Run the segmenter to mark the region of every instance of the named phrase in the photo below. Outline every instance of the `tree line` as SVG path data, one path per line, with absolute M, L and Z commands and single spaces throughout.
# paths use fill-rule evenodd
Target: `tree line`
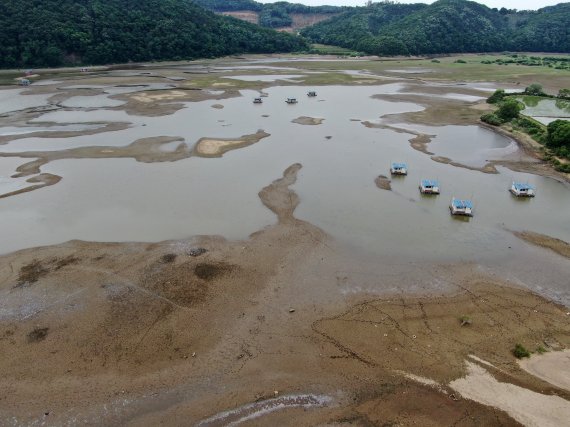
M 312 42 L 335 45 L 371 54 L 386 55 L 423 55 L 427 54 L 510 51 L 570 52 L 570 2 L 533 11 L 521 11 L 502 9 L 491 9 L 476 2 L 464 0 L 439 0 L 430 5 L 422 4 L 400 4 L 387 1 L 371 3 L 367 6 L 350 9 L 337 16 L 302 30 L 301 34 Z
M 204 9 L 187 0 L 3 0 L 0 4 L 0 68 L 11 68 L 89 64 L 123 63 L 131 61 L 175 60 L 222 56 L 231 54 L 287 52 L 305 50 L 308 44 L 300 37 L 275 31 L 229 17 L 220 16 Z
M 487 103 L 496 105 L 498 107 L 494 112 L 485 114 L 480 117 L 482 121 L 494 126 L 500 126 L 504 124 L 509 124 L 515 129 L 525 132 L 547 149 L 544 158 L 552 163 L 556 170 L 563 172 L 570 173 L 570 164 L 561 162 L 555 157 L 570 159 L 570 121 L 562 119 L 555 120 L 545 125 L 527 116 L 519 114 L 526 107 L 516 98 L 522 95 L 530 96 L 538 98 L 556 99 L 557 105 L 563 108 L 570 108 L 570 88 L 560 89 L 557 96 L 549 95 L 544 92 L 542 85 L 535 83 L 530 85 L 521 93 L 507 93 L 502 89 L 498 89 L 487 99 Z

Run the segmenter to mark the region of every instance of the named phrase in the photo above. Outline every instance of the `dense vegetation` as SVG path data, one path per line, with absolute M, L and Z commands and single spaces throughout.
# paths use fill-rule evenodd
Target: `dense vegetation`
M 273 3 L 265 4 L 260 3 L 250 0 L 192 0 L 197 4 L 207 9 L 217 12 L 248 11 L 259 12 L 259 25 L 270 28 L 286 27 L 291 25 L 292 21 L 291 13 L 304 14 L 335 14 L 352 8 L 345 7 L 325 6 L 308 6 L 301 4 L 291 3 L 282 1 Z
M 511 54 L 506 58 L 503 57 L 492 60 L 488 59 L 480 61 L 484 64 L 490 64 L 507 65 L 511 64 L 529 66 L 543 66 L 556 69 L 565 69 L 570 70 L 570 57 L 552 56 L 532 56 L 521 54 Z
M 298 37 L 267 29 L 229 17 L 220 16 L 204 9 L 187 0 L 1 0 L 0 5 L 0 67 L 9 68 L 20 67 L 55 66 L 67 64 L 98 64 L 137 61 L 190 59 L 201 57 L 214 57 L 238 53 L 256 53 L 285 52 L 306 49 L 306 43 Z
M 464 0 L 439 0 L 430 5 L 420 4 L 399 4 L 388 1 L 372 3 L 365 7 L 354 8 L 330 19 L 304 29 L 301 34 L 313 42 L 336 45 L 373 54 L 395 55 L 506 51 L 570 52 L 570 3 L 561 4 L 536 11 L 521 11 L 502 9 L 491 9 L 475 2 Z
M 488 113 L 481 116 L 481 120 L 494 126 L 498 126 L 508 123 L 515 129 L 527 133 L 536 141 L 544 146 L 544 158 L 552 163 L 556 169 L 562 172 L 570 173 L 570 164 L 561 162 L 558 158 L 570 160 L 570 120 L 555 120 L 546 126 L 530 117 L 520 114 L 524 108 L 524 104 L 515 99 L 525 94 L 524 101 L 527 105 L 533 105 L 544 99 L 556 99 L 556 107 L 561 110 L 570 111 L 570 103 L 568 99 L 570 95 L 570 89 L 560 89 L 558 96 L 547 95 L 540 84 L 535 83 L 530 85 L 521 93 L 507 93 L 501 89 L 496 90 L 487 100 L 488 103 L 497 105 L 498 109 L 492 113 Z

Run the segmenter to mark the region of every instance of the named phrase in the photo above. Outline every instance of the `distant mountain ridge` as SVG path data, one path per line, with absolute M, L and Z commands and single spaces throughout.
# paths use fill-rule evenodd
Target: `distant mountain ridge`
M 372 54 L 395 55 L 506 51 L 570 52 L 570 3 L 563 3 L 533 11 L 519 11 L 503 9 L 491 9 L 476 2 L 464 0 L 439 0 L 430 5 L 422 4 L 400 4 L 388 1 L 373 3 L 369 6 L 353 8 L 325 21 L 302 30 L 301 34 L 312 42 L 335 45 Z
M 52 66 L 71 64 L 95 64 L 122 63 L 131 61 L 174 60 L 224 56 L 230 54 L 288 52 L 307 49 L 307 45 L 301 38 L 261 27 L 229 17 L 219 16 L 198 6 L 189 0 L 1 0 L 0 5 L 0 68 Z

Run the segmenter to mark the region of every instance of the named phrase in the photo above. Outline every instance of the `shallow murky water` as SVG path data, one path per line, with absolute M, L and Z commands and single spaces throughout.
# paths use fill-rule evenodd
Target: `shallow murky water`
M 69 108 L 93 108 L 114 107 L 124 105 L 126 102 L 122 101 L 110 99 L 107 95 L 99 95 L 97 96 L 78 96 L 72 97 L 68 99 L 61 103 L 62 106 Z
M 4 89 L 0 91 L 0 114 L 8 113 L 8 112 L 21 110 L 29 108 L 47 105 L 47 100 L 51 95 L 50 94 L 44 95 L 23 95 L 22 92 L 26 92 L 28 89 Z
M 421 110 L 416 104 L 372 99 L 372 94 L 399 93 L 402 84 L 390 84 L 371 87 L 319 86 L 317 98 L 307 98 L 305 86 L 274 87 L 266 90 L 269 95 L 260 106 L 251 104 L 258 91 L 243 91 L 240 98 L 192 103 L 173 115 L 158 117 L 130 116 L 121 111 L 58 111 L 45 114 L 36 120 L 63 123 L 80 123 L 106 121 L 126 121 L 133 124 L 126 130 L 72 138 L 26 138 L 0 147 L 0 151 L 55 150 L 99 145 L 124 146 L 140 138 L 155 136 L 183 137 L 190 147 L 201 137 L 233 138 L 263 129 L 272 135 L 249 147 L 229 152 L 219 159 L 192 158 L 170 163 L 139 163 L 130 159 L 59 160 L 44 166 L 41 171 L 61 175 L 64 179 L 56 185 L 0 201 L 0 252 L 76 239 L 104 241 L 152 241 L 180 238 L 198 234 L 220 234 L 229 238 L 242 238 L 275 221 L 275 217 L 258 200 L 257 191 L 281 175 L 285 168 L 298 161 L 304 165 L 295 188 L 302 200 L 295 215 L 320 227 L 345 244 L 377 255 L 403 257 L 408 260 L 462 260 L 500 257 L 514 239 L 505 228 L 530 230 L 570 240 L 570 194 L 567 187 L 551 179 L 501 169 L 500 174 L 491 175 L 434 162 L 425 154 L 411 149 L 408 140 L 413 135 L 364 127 L 360 121 L 377 121 L 382 115 Z M 467 126 L 413 127 L 436 136 L 427 148 L 437 154 L 471 166 L 481 166 L 487 160 L 511 153 L 514 147 L 510 140 L 480 128 Z M 390 161 L 406 161 L 410 168 L 409 176 L 392 180 L 393 191 L 379 190 L 373 182 L 378 174 L 388 175 Z M 448 205 L 452 196 L 474 199 L 475 217 L 469 220 L 459 220 L 449 216 Z M 507 190 L 513 178 L 537 186 L 538 196 L 532 200 L 516 200 Z M 421 178 L 436 178 L 441 182 L 442 195 L 422 198 L 417 188 Z M 291 123 L 300 116 L 324 118 L 322 125 L 310 126 Z M 0 176 L 12 175 L 11 166 L 1 164 Z M 298 105 L 286 105 L 286 97 L 298 97 Z M 223 109 L 210 108 L 215 102 L 224 105 Z
M 493 132 L 487 129 L 476 126 L 458 126 L 454 125 L 433 127 L 431 126 L 409 125 L 404 123 L 394 125 L 395 126 L 404 129 L 408 129 L 434 136 L 431 141 L 427 146 L 427 150 L 437 156 L 447 157 L 458 163 L 473 167 L 482 167 L 490 160 L 497 160 L 519 151 L 516 142 Z
M 524 114 L 532 117 L 538 121 L 546 125 L 553 121 L 560 119 L 566 120 L 570 118 L 570 102 L 562 100 L 548 99 L 541 99 L 534 97 L 521 97 L 517 98 L 525 104 Z

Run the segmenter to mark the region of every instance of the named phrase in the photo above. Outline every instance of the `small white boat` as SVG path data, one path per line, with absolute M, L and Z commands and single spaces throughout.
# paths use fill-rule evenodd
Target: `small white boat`
M 390 171 L 392 175 L 407 175 L 408 171 L 408 169 L 406 163 L 392 163 L 391 166 Z
M 512 194 L 518 197 L 534 197 L 535 195 L 535 188 L 529 185 L 530 184 L 521 183 L 513 181 L 510 189 L 509 190 Z
M 449 208 L 452 215 L 473 216 L 473 203 L 469 200 L 465 200 L 457 199 L 454 197 L 451 201 Z
M 261 104 L 263 102 L 261 97 L 256 97 L 258 98 L 254 98 L 253 103 L 256 104 Z
M 422 179 L 420 182 L 419 188 L 421 193 L 424 194 L 440 194 L 440 190 L 438 181 L 434 180 L 426 179 Z
M 315 91 L 309 91 L 307 94 L 307 96 L 311 97 L 315 97 L 317 96 L 317 92 Z
M 296 98 L 287 98 L 287 100 L 285 102 L 289 104 L 296 104 L 298 102 Z

